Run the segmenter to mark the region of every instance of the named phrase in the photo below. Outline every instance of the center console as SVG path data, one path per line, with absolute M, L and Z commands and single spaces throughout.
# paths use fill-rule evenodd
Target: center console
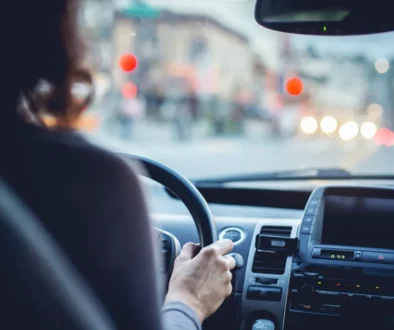
M 306 206 L 299 232 L 299 244 L 297 253 L 293 256 L 289 284 L 288 297 L 285 308 L 284 325 L 285 330 L 301 329 L 326 329 L 334 327 L 339 330 L 344 329 L 367 329 L 374 327 L 381 329 L 394 329 L 394 190 L 389 188 L 320 187 L 313 192 Z
M 394 329 L 394 189 L 379 187 L 338 187 L 318 187 L 311 195 L 306 205 L 301 223 L 293 220 L 262 220 L 256 226 L 248 260 L 242 297 L 241 318 L 245 329 L 250 330 L 270 320 L 277 330 L 322 330 L 377 329 L 381 330 Z

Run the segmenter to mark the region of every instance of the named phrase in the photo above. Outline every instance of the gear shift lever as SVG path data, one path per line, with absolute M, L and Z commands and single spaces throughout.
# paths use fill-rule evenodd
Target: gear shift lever
M 260 320 L 256 320 L 253 325 L 252 330 L 275 330 L 275 326 L 273 322 L 269 320 L 265 319 L 258 319 Z

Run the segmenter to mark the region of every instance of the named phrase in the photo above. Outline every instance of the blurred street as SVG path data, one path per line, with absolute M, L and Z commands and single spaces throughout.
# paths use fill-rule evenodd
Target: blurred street
M 168 130 L 160 124 L 140 127 L 141 133 L 138 138 L 128 142 L 115 137 L 109 138 L 107 134 L 102 136 L 98 134 L 87 136 L 95 143 L 114 151 L 131 153 L 148 157 L 158 160 L 172 167 L 190 178 L 200 178 L 243 173 L 301 169 L 307 167 L 342 167 L 356 173 L 371 174 L 378 172 L 391 174 L 394 161 L 394 148 L 377 146 L 372 142 L 360 140 L 345 141 L 325 138 L 318 138 L 296 137 L 279 140 L 257 134 L 246 137 L 214 137 L 210 138 L 196 137 L 190 141 L 181 142 L 174 139 Z
M 202 178 L 233 174 L 255 173 L 310 168 L 343 168 L 355 174 L 389 175 L 393 173 L 394 149 L 394 49 L 391 42 L 394 33 L 381 34 L 378 39 L 372 36 L 338 37 L 320 37 L 276 32 L 261 27 L 253 19 L 255 1 L 169 1 L 147 0 L 101 1 L 87 0 L 82 21 L 95 45 L 90 51 L 88 62 L 95 63 L 95 99 L 75 125 L 89 136 L 92 141 L 111 150 L 137 154 L 158 160 L 172 167 L 190 178 Z M 124 66 L 125 59 L 134 65 L 132 69 Z

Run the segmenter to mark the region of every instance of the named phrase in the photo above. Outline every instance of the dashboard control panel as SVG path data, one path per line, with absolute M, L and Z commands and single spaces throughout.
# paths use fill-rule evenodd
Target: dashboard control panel
M 340 260 L 362 262 L 366 263 L 385 264 L 390 264 L 394 265 L 394 252 L 385 252 L 362 250 L 351 250 L 331 249 L 313 248 L 312 253 L 312 258 L 317 259 Z
M 310 322 L 314 321 L 317 316 L 324 325 L 324 319 L 336 321 L 339 329 L 347 329 L 346 326 L 350 323 L 354 325 L 357 323 L 369 322 L 373 319 L 382 322 L 381 328 L 386 329 L 385 327 L 393 326 L 394 310 L 394 283 L 390 280 L 382 278 L 370 278 L 363 276 L 355 279 L 347 277 L 332 277 L 332 274 L 326 276 L 323 268 L 321 273 L 316 273 L 294 272 L 291 277 L 286 319 L 288 323 L 298 323 L 302 321 L 306 325 Z
M 389 187 L 370 187 L 330 186 L 316 188 L 307 202 L 301 221 L 290 220 L 263 220 L 257 223 L 253 236 L 248 258 L 242 296 L 241 318 L 248 324 L 252 324 L 258 319 L 270 319 L 278 330 L 313 329 L 331 330 L 366 329 L 375 328 L 381 330 L 394 329 L 394 215 L 394 189 Z
M 306 327 L 318 317 L 323 325 L 325 318 L 331 322 L 334 318 L 339 329 L 346 329 L 350 321 L 354 327 L 357 322 L 362 328 L 370 321 L 378 322 L 381 329 L 394 326 L 394 241 L 392 234 L 394 227 L 394 189 L 387 187 L 330 187 L 318 187 L 312 194 L 305 208 L 299 231 L 299 249 L 293 258 L 285 317 L 286 328 L 292 329 L 291 324 Z

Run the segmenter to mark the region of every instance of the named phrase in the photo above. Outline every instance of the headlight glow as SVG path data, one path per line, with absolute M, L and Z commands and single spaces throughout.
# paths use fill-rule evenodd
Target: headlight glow
M 306 134 L 311 134 L 315 133 L 318 127 L 318 124 L 315 118 L 311 116 L 308 116 L 303 118 L 300 124 L 301 130 Z
M 323 118 L 320 123 L 320 127 L 323 132 L 327 134 L 328 134 L 334 133 L 338 126 L 338 122 L 337 121 L 334 117 L 330 116 L 327 116 Z
M 360 131 L 361 131 L 361 135 L 366 139 L 370 139 L 374 137 L 375 136 L 377 132 L 377 128 L 375 124 L 371 122 L 366 122 L 362 124 Z
M 359 131 L 359 127 L 358 124 L 352 121 L 349 121 L 345 123 L 339 128 L 339 135 L 342 140 L 346 141 L 350 140 L 354 138 L 358 135 Z

